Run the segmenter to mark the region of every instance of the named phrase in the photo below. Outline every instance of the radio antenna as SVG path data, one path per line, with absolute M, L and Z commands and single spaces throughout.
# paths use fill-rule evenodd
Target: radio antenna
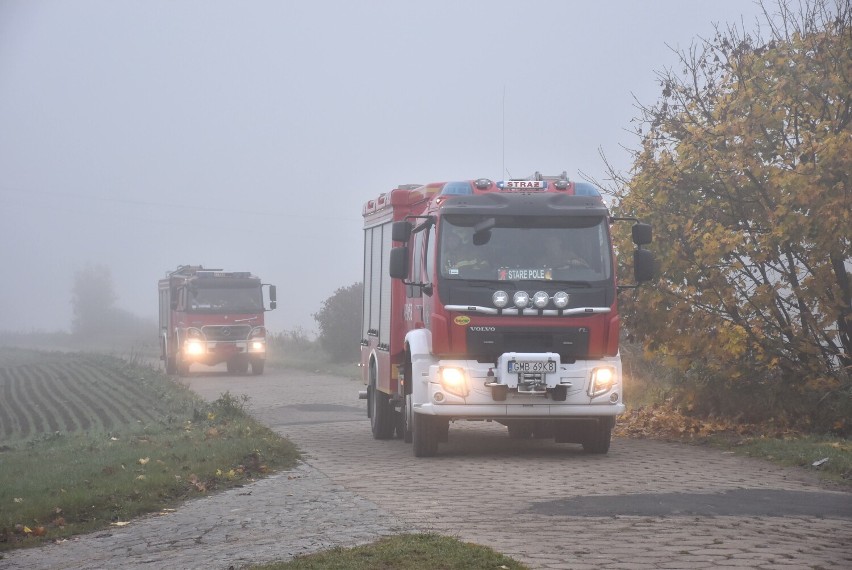
M 501 172 L 504 173 L 500 176 L 505 176 L 506 172 L 505 165 L 505 110 L 506 88 L 504 83 L 503 89 L 502 98 L 501 121 L 502 119 L 501 139 L 502 149 L 502 159 Z

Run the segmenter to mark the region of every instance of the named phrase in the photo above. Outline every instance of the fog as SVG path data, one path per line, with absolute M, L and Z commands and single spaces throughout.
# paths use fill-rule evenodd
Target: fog
M 743 0 L 686 3 L 681 0 L 584 2 L 495 0 L 410 2 L 382 1 L 52 1 L 0 0 L 0 331 L 69 330 L 72 316 L 71 289 L 75 270 L 97 263 L 111 268 L 119 308 L 155 320 L 157 312 L 157 280 L 184 263 L 254 273 L 278 287 L 279 308 L 267 315 L 270 330 L 316 329 L 312 315 L 337 288 L 361 280 L 361 208 L 365 201 L 400 184 L 482 177 L 525 176 L 535 172 L 607 179 L 602 154 L 621 172 L 630 170 L 627 148 L 639 145 L 630 132 L 636 100 L 649 105 L 660 97 L 655 71 L 678 66 L 674 48 L 687 48 L 696 37 L 711 37 L 714 23 L 741 23 L 754 30 L 759 7 Z

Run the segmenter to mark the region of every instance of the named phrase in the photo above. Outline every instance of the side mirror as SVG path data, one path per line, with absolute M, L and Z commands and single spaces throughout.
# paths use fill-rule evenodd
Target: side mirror
M 404 279 L 408 277 L 408 247 L 403 246 L 391 248 L 389 262 L 389 276 L 396 279 Z
M 413 228 L 411 222 L 405 221 L 398 221 L 392 223 L 392 237 L 393 241 L 406 243 L 409 239 Z
M 270 285 L 269 291 L 269 295 L 270 301 L 274 302 L 277 301 L 277 290 L 275 285 Z
M 655 268 L 655 258 L 653 253 L 648 250 L 636 249 L 638 250 L 634 250 L 634 277 L 636 282 L 639 283 L 649 281 L 654 278 Z
M 637 223 L 632 225 L 632 241 L 638 246 L 650 244 L 652 241 L 652 228 L 649 224 Z

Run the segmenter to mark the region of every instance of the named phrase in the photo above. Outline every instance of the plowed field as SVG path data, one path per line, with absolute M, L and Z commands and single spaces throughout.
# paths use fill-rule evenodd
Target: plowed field
M 143 372 L 116 359 L 98 355 L 39 352 L 0 348 L 0 442 L 12 442 L 37 438 L 48 434 L 96 431 L 109 431 L 117 427 L 135 423 L 146 424 L 157 420 L 154 410 L 162 407 L 162 403 L 155 406 L 158 393 L 140 389 L 139 384 L 147 381 Z

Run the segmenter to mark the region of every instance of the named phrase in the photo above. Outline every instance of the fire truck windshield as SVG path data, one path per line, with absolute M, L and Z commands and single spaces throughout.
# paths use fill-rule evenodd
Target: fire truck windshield
M 612 266 L 607 219 L 599 216 L 501 216 L 485 219 L 481 216 L 465 215 L 446 215 L 440 230 L 439 264 L 441 277 L 449 279 L 504 280 L 514 281 L 527 280 L 597 282 L 610 279 Z
M 235 287 L 219 287 L 212 283 L 208 286 L 189 287 L 187 312 L 206 313 L 257 313 L 263 310 L 261 290 L 258 285 Z

